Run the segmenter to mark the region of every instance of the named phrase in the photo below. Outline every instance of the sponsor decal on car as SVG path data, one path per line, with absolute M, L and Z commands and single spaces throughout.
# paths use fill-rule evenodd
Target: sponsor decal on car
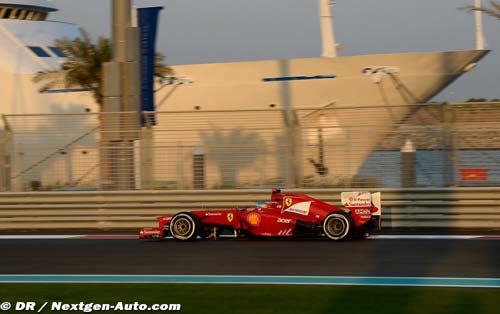
M 252 226 L 259 226 L 261 221 L 261 216 L 257 213 L 251 212 L 247 217 L 247 222 Z
M 292 204 L 293 200 L 290 198 L 285 198 L 285 203 L 286 207 L 290 207 Z
M 222 216 L 222 213 L 218 212 L 209 212 L 205 213 L 205 216 Z
M 292 235 L 292 229 L 291 228 L 289 229 L 281 230 L 277 233 L 279 234 L 277 235 L 284 236 Z
M 234 217 L 233 213 L 228 213 L 227 216 L 227 220 L 230 222 L 232 222 Z
M 292 220 L 291 219 L 287 219 L 279 218 L 277 219 L 277 223 L 288 224 L 290 224 Z
M 342 195 L 342 202 L 345 207 L 371 207 L 371 194 L 368 192 L 343 192 Z
M 306 202 L 303 202 L 295 204 L 292 206 L 285 209 L 284 212 L 289 212 L 307 216 L 309 214 L 310 208 L 312 202 L 310 201 Z
M 368 209 L 355 209 L 355 213 L 359 215 L 368 215 L 372 212 Z

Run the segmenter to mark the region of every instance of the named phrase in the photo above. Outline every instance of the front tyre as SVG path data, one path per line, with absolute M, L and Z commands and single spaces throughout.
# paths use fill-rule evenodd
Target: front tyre
M 201 228 L 201 224 L 198 217 L 190 213 L 186 212 L 182 212 L 175 215 L 172 219 L 170 223 L 170 232 L 174 239 L 182 241 L 194 241 L 197 237 L 199 233 Z
M 339 212 L 335 212 L 328 215 L 325 219 L 323 223 L 323 231 L 328 238 L 332 240 L 342 240 L 348 238 L 352 228 L 352 224 L 350 218 L 346 214 Z

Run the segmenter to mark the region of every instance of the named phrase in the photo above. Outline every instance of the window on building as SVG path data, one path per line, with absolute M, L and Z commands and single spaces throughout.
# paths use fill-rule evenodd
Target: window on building
M 18 18 L 22 20 L 24 20 L 26 16 L 27 12 L 27 10 L 21 10 L 21 13 L 20 13 Z
M 22 12 L 22 10 L 18 9 L 16 9 L 11 18 L 15 19 L 19 19 Z
M 17 9 L 12 9 L 10 15 L 9 14 L 9 19 L 16 19 L 17 17 L 17 15 L 19 10 Z
M 28 46 L 29 49 L 39 57 L 50 57 L 49 53 L 46 52 L 42 47 L 34 46 Z
M 59 48 L 55 47 L 48 47 L 51 52 L 58 57 L 63 58 L 67 57 L 66 56 Z
M 9 8 L 5 11 L 4 18 L 8 19 L 8 17 L 9 19 L 12 12 L 12 10 L 13 9 Z

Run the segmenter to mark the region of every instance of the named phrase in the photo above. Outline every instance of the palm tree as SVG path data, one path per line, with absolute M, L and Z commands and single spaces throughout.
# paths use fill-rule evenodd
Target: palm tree
M 88 33 L 82 29 L 81 31 L 82 37 L 72 39 L 64 38 L 56 41 L 56 47 L 64 53 L 67 58 L 62 64 L 60 70 L 51 70 L 38 72 L 33 79 L 35 83 L 41 82 L 45 83 L 39 89 L 40 92 L 45 92 L 58 86 L 65 86 L 65 88 L 83 88 L 91 91 L 96 102 L 102 110 L 103 97 L 102 90 L 102 66 L 104 62 L 112 61 L 112 44 L 110 38 L 99 37 L 96 43 L 93 43 Z M 173 74 L 173 70 L 169 67 L 161 63 L 165 57 L 161 54 L 157 53 L 155 57 L 155 76 L 162 78 Z
M 33 81 L 39 83 L 43 83 L 39 89 L 41 93 L 62 86 L 66 88 L 82 88 L 91 91 L 96 102 L 99 106 L 99 111 L 102 111 L 103 103 L 102 82 L 103 70 L 103 63 L 111 61 L 112 57 L 112 43 L 110 39 L 103 37 L 99 37 L 96 43 L 93 42 L 88 33 L 82 29 L 80 34 L 83 36 L 74 39 L 64 38 L 56 41 L 55 46 L 66 56 L 66 60 L 61 64 L 61 69 L 55 70 L 41 71 L 34 76 Z M 173 75 L 173 70 L 161 63 L 165 56 L 157 53 L 155 57 L 155 76 L 162 78 Z M 108 179 L 112 177 L 111 170 L 111 163 L 106 156 L 100 161 L 101 173 L 101 179 Z M 102 147 L 108 145 L 103 141 L 101 136 L 99 147 L 100 146 L 104 155 L 110 149 Z
M 490 1 L 490 7 L 485 7 L 479 8 L 474 5 L 470 5 L 462 7 L 461 9 L 464 9 L 470 12 L 471 11 L 481 11 L 488 15 L 489 15 L 498 19 L 500 19 L 500 2 L 498 1 Z

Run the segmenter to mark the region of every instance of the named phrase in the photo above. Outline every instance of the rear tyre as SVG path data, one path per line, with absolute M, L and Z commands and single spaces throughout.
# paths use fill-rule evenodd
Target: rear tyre
M 190 213 L 186 212 L 182 212 L 175 215 L 172 219 L 170 223 L 170 232 L 174 239 L 181 241 L 192 241 L 196 240 L 201 228 L 201 224 L 198 217 Z
M 325 219 L 323 223 L 323 231 L 329 239 L 338 241 L 339 240 L 347 239 L 351 231 L 352 227 L 351 219 L 345 214 L 341 212 L 335 212 L 328 215 Z

